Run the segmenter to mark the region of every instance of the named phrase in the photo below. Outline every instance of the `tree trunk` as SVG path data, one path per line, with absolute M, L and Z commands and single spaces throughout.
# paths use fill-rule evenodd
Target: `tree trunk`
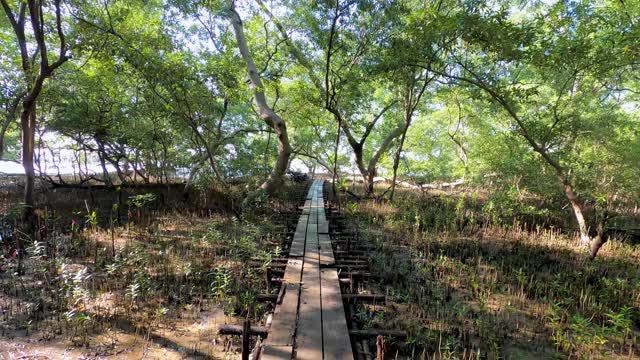
M 282 185 L 283 176 L 288 168 L 289 160 L 292 153 L 292 149 L 289 142 L 288 135 L 285 123 L 282 120 L 278 122 L 274 122 L 274 127 L 278 140 L 278 153 L 276 163 L 268 178 L 261 186 L 268 194 L 273 195 Z M 274 116 L 276 114 L 272 111 L 271 112 Z
M 4 141 L 5 135 L 8 125 L 8 123 L 6 124 L 7 126 L 5 127 L 4 125 L 0 130 L 0 160 L 3 159 L 4 153 L 4 147 L 5 149 Z
M 595 258 L 601 247 L 606 243 L 608 239 L 604 231 L 605 220 L 599 222 L 597 228 L 597 232 L 596 236 L 592 238 L 589 234 L 589 229 L 582 210 L 582 205 L 573 190 L 573 187 L 565 176 L 559 174 L 558 176 L 563 185 L 564 192 L 566 197 L 570 203 L 579 228 L 580 241 L 582 245 L 589 248 L 591 259 Z
M 594 259 L 602 246 L 609 240 L 605 232 L 605 226 L 606 218 L 598 222 L 597 233 L 595 237 L 591 239 L 590 249 L 590 253 L 591 259 Z
M 4 155 L 5 143 L 5 138 L 7 130 L 10 125 L 16 118 L 20 103 L 22 99 L 25 95 L 25 92 L 20 92 L 13 100 L 7 108 L 7 112 L 5 120 L 0 129 L 0 159 L 2 159 Z
M 6 132 L 10 124 L 11 124 L 12 118 L 8 116 L 7 118 L 0 129 L 0 159 L 2 159 L 4 155 L 5 143 L 5 138 Z
M 400 141 L 393 165 L 393 176 L 390 197 L 392 201 L 394 196 L 397 178 L 397 172 L 407 132 L 412 122 L 413 115 L 419 103 L 421 98 L 425 92 L 427 86 L 433 78 L 429 79 L 428 72 L 425 72 L 422 85 L 416 93 L 414 88 L 421 77 L 421 73 L 411 73 L 404 89 L 404 104 L 403 115 L 404 127 L 402 130 Z
M 246 66 L 253 90 L 255 100 L 259 108 L 259 114 L 261 119 L 274 130 L 278 140 L 278 153 L 276 162 L 267 180 L 259 187 L 272 196 L 281 186 L 283 176 L 287 169 L 291 155 L 293 151 L 290 145 L 286 124 L 282 118 L 271 109 L 267 102 L 262 81 L 249 49 L 247 43 L 244 33 L 242 22 L 232 3 L 232 7 L 229 12 L 237 43 L 241 54 Z
M 382 156 L 390 147 L 394 139 L 395 139 L 402 134 L 405 127 L 404 124 L 399 126 L 387 135 L 377 150 L 369 161 L 368 166 L 366 172 L 367 175 L 365 180 L 366 186 L 367 195 L 374 195 L 374 179 L 377 175 L 377 166 L 379 161 Z
M 369 173 L 366 166 L 365 167 L 364 161 L 363 148 L 357 144 L 352 144 L 350 143 L 354 154 L 355 160 L 356 165 L 362 177 L 365 192 L 367 195 L 371 193 L 369 190 L 373 186 L 369 187 Z
M 25 108 L 21 115 L 22 139 L 23 148 L 22 155 L 22 160 L 25 173 L 26 182 L 25 183 L 24 201 L 25 205 L 32 208 L 35 204 L 34 197 L 35 173 L 34 168 L 34 154 L 35 132 L 35 106 L 36 108 L 35 102 L 31 105 L 25 104 Z
M 341 124 L 341 120 L 339 117 L 338 120 L 336 132 L 335 146 L 333 155 L 334 159 L 332 179 L 332 191 L 333 195 L 339 202 L 339 198 L 337 197 L 336 190 L 336 183 L 338 175 L 337 170 L 338 172 L 338 163 L 337 165 L 338 157 L 338 153 L 340 141 Z
M 36 225 L 35 203 L 34 192 L 35 182 L 34 159 L 35 130 L 36 118 L 36 105 L 35 100 L 23 103 L 23 109 L 21 116 L 22 162 L 25 173 L 25 186 L 23 196 L 23 200 L 25 207 L 22 216 L 23 227 L 22 232 L 17 238 L 18 260 L 18 273 L 22 273 L 22 260 L 24 256 L 25 242 L 25 237 L 30 238 L 35 235 Z
M 566 198 L 569 200 L 571 206 L 578 224 L 580 239 L 582 244 L 586 246 L 591 242 L 588 231 L 588 227 L 582 211 L 582 207 L 574 193 L 571 185 L 564 183 L 564 190 Z
M 411 123 L 411 119 L 405 116 L 405 127 L 401 136 L 400 141 L 396 155 L 394 159 L 393 168 L 393 174 L 390 195 L 389 199 L 392 200 L 394 196 L 397 178 L 397 171 L 399 164 L 404 143 L 406 138 L 406 134 Z
M 97 141 L 98 147 L 98 155 L 100 163 L 103 173 L 103 178 L 104 182 L 108 185 L 112 185 L 112 183 L 110 175 L 106 166 L 106 154 L 103 146 L 100 141 Z

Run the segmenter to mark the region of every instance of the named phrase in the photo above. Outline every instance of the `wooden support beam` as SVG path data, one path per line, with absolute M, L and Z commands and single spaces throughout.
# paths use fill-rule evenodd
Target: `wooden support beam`
M 349 302 L 352 301 L 356 302 L 379 303 L 386 303 L 386 295 L 370 294 L 346 294 L 342 296 L 343 301 Z
M 243 325 L 233 325 L 227 324 L 225 325 L 220 325 L 218 329 L 218 334 L 223 335 L 243 335 Z M 255 335 L 263 337 L 267 336 L 268 332 L 267 328 L 262 326 L 250 326 L 250 335 Z
M 403 339 L 407 337 L 407 333 L 405 331 L 397 330 L 372 329 L 371 329 L 367 330 L 351 330 L 350 335 L 356 338 L 362 338 L 382 336 L 387 337 L 394 337 L 399 339 Z

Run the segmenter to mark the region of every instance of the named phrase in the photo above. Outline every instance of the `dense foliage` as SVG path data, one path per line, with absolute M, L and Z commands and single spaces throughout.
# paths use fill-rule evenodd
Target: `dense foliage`
M 53 182 L 65 182 L 63 174 L 73 172 L 82 180 L 108 183 L 171 182 L 178 177 L 192 183 L 225 183 L 238 178 L 253 179 L 272 194 L 292 161 L 336 174 L 351 168 L 365 181 L 364 193 L 372 196 L 376 177 L 408 179 L 418 184 L 458 180 L 492 186 L 512 197 L 537 196 L 573 210 L 584 243 L 602 243 L 609 220 L 622 214 L 639 197 L 640 142 L 638 126 L 639 5 L 631 1 L 459 1 L 284 1 L 256 2 L 194 1 L 1 1 L 5 16 L 0 17 L 0 111 L 0 157 L 24 163 L 27 174 L 38 173 Z M 25 203 L 33 203 L 26 186 Z M 593 256 L 601 244 L 591 246 Z

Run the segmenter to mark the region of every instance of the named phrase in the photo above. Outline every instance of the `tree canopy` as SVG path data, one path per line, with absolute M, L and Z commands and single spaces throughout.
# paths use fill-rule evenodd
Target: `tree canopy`
M 279 180 L 292 163 L 325 171 L 337 178 L 352 172 L 363 179 L 365 196 L 392 196 L 394 190 L 375 193 L 375 178 L 407 180 L 419 185 L 460 180 L 477 184 L 490 182 L 502 191 L 517 190 L 555 201 L 559 208 L 571 207 L 584 243 L 590 245 L 593 257 L 605 240 L 604 229 L 621 205 L 639 200 L 640 150 L 638 99 L 640 55 L 640 4 L 630 1 L 604 0 L 510 1 L 445 0 L 225 1 L 146 1 L 0 0 L 4 14 L 0 19 L 0 159 L 22 162 L 29 182 L 38 174 L 54 182 L 65 182 L 63 162 L 83 181 L 119 183 L 183 181 L 226 184 L 239 178 L 248 179 L 272 195 L 279 190 Z M 26 186 L 25 203 L 34 202 Z

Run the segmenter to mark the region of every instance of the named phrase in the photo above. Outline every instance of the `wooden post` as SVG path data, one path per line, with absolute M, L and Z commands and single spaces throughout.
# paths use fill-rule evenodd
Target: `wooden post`
M 376 360 L 384 360 L 385 356 L 384 357 L 386 350 L 386 346 L 383 335 L 378 335 L 376 339 L 376 345 L 377 349 Z
M 271 271 L 270 267 L 267 267 L 265 273 L 265 279 L 267 290 L 271 289 L 270 288 L 270 282 L 271 276 L 270 269 Z
M 244 322 L 243 328 L 242 339 L 242 360 L 249 360 L 250 350 L 250 338 L 251 334 L 250 321 L 247 317 Z

